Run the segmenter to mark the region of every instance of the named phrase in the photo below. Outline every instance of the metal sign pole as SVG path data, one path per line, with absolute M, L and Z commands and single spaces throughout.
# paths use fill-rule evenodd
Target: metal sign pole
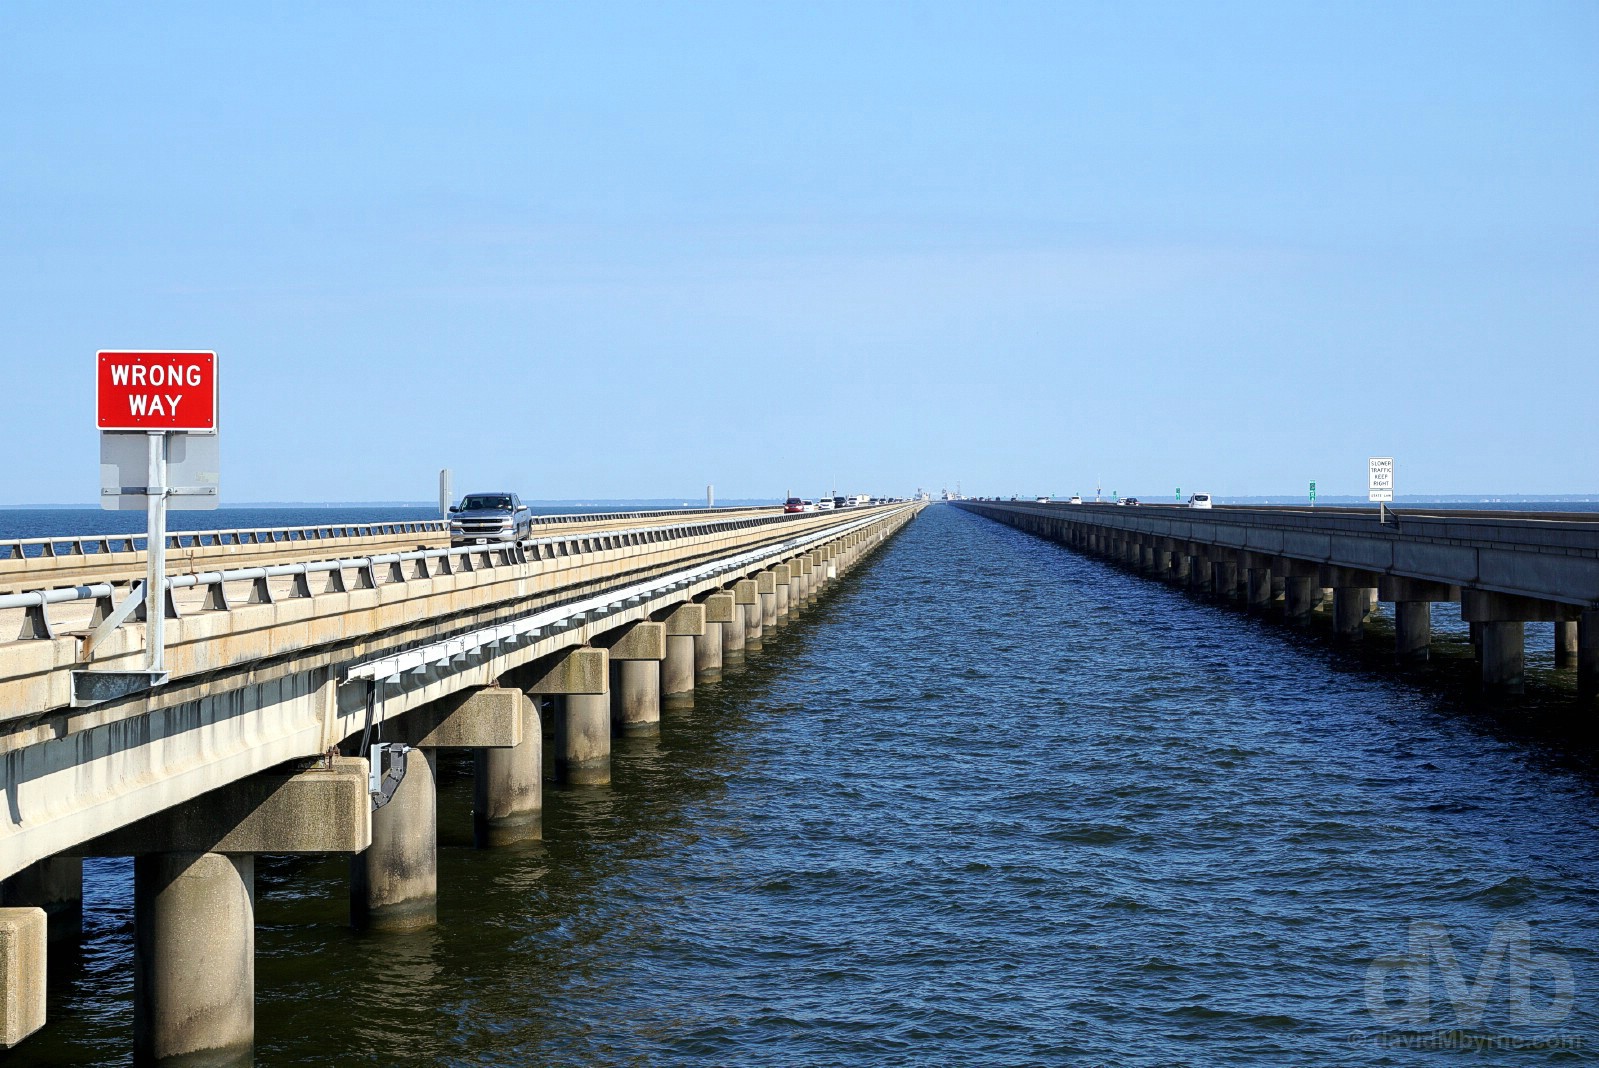
M 166 568 L 165 557 L 167 498 L 166 475 L 168 434 L 162 430 L 148 433 L 149 453 L 146 493 L 147 497 L 147 566 L 145 607 L 146 611 L 146 668 L 154 673 L 164 671 L 164 632 Z

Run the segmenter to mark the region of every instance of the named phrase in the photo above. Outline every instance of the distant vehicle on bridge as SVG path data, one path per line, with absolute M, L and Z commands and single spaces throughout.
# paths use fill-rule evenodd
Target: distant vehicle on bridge
M 1118 505 L 1125 506 L 1139 506 L 1141 502 L 1135 497 L 1124 497 L 1117 500 Z
M 1051 503 L 1051 497 L 1047 495 L 1044 495 L 1036 497 L 1035 503 L 1045 503 L 1043 504 Z
M 1081 496 L 1077 494 L 1073 494 L 1067 502 L 1072 505 L 1080 505 L 1084 503 Z
M 1197 493 L 1190 496 L 1187 503 L 1189 508 L 1209 509 L 1213 507 L 1212 502 L 1211 495 L 1202 493 Z
M 450 508 L 450 538 L 452 547 L 495 542 L 516 542 L 531 536 L 532 519 L 530 510 L 515 493 L 501 491 L 466 494 L 460 503 Z
M 801 498 L 797 497 L 788 497 L 783 508 L 785 513 L 800 513 L 804 511 L 806 502 Z
M 835 507 L 835 499 L 830 497 L 823 496 L 818 499 L 817 506 L 817 510 L 833 510 Z

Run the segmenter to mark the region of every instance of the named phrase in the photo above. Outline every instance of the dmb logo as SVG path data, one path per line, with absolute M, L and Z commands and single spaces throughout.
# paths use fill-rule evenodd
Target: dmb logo
M 1576 1001 L 1573 968 L 1558 954 L 1533 950 L 1529 923 L 1511 919 L 1497 924 L 1472 974 L 1466 974 L 1470 961 L 1457 954 L 1449 933 L 1440 923 L 1411 921 L 1404 954 L 1378 958 L 1366 969 L 1365 1002 L 1372 1015 L 1392 1027 L 1414 1029 L 1444 1027 L 1474 1029 L 1484 1025 L 1552 1027 L 1567 1019 Z

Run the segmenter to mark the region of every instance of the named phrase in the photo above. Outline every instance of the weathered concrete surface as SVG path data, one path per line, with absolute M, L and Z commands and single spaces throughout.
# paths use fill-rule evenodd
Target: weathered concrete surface
M 611 746 L 612 724 L 609 695 L 603 692 L 596 694 L 570 694 L 558 701 L 555 717 L 555 767 L 558 779 L 573 785 L 605 785 L 611 781 Z
M 250 1064 L 254 1033 L 254 856 L 228 856 L 212 853 L 159 853 L 135 858 L 134 1047 L 136 1063 L 168 1062 L 216 1064 Z
M 1396 656 L 1403 662 L 1418 662 L 1430 659 L 1431 629 L 1431 606 L 1428 600 L 1399 600 L 1395 603 L 1395 628 Z
M 693 694 L 695 687 L 696 665 L 696 637 L 691 635 L 667 635 L 667 654 L 661 665 L 660 679 L 662 696 L 678 698 Z
M 417 710 L 403 720 L 404 740 L 412 746 L 436 748 L 514 747 L 523 740 L 522 727 L 525 696 L 519 689 L 491 686 L 460 692 Z
M 660 661 L 666 657 L 666 626 L 659 622 L 647 621 L 634 624 L 624 630 L 603 636 L 596 643 L 607 648 L 612 661 L 640 660 L 645 661 Z
M 660 728 L 661 702 L 661 663 L 655 659 L 637 660 L 614 660 L 611 699 L 612 724 L 617 734 L 642 735 L 657 734 Z
M 46 997 L 48 922 L 44 910 L 36 907 L 2 907 L 0 911 L 0 1049 L 11 1048 L 42 1027 L 46 1019 Z
M 552 663 L 535 672 L 523 688 L 530 695 L 558 695 L 579 694 L 602 695 L 608 692 L 608 655 L 606 650 L 598 648 L 578 648 L 561 655 Z
M 712 681 L 720 676 L 723 664 L 723 635 L 724 624 L 720 622 L 706 622 L 704 634 L 692 639 L 694 646 L 694 672 L 696 681 Z
M 405 776 L 386 805 L 371 814 L 371 847 L 351 858 L 351 923 L 360 929 L 393 930 L 430 926 L 436 922 L 437 882 L 436 753 L 432 749 L 414 749 L 409 753 Z
M 520 743 L 510 748 L 492 747 L 478 748 L 474 754 L 474 836 L 478 847 L 491 847 L 542 837 L 542 731 L 540 714 L 531 699 L 516 691 L 506 691 L 520 697 L 519 718 Z
M 123 856 L 150 853 L 210 853 L 233 854 L 276 853 L 360 853 L 372 840 L 372 817 L 368 787 L 368 762 L 363 758 L 335 757 L 331 763 L 303 770 L 260 773 L 93 840 L 73 851 L 84 856 Z

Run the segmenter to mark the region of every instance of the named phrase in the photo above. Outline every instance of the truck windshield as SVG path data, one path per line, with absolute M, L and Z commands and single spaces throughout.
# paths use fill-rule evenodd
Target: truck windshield
M 462 501 L 461 510 L 508 509 L 512 506 L 510 496 L 499 495 L 468 495 Z

